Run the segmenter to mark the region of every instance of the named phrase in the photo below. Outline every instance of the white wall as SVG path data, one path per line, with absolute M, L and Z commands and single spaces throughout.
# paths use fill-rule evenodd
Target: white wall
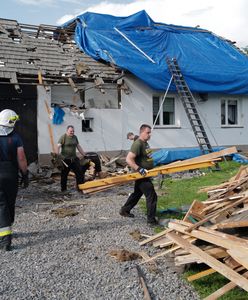
M 56 145 L 60 136 L 64 134 L 68 125 L 73 125 L 75 128 L 75 133 L 77 136 L 81 145 L 85 151 L 117 151 L 122 149 L 122 111 L 119 109 L 87 109 L 85 112 L 85 118 L 92 118 L 92 122 L 93 132 L 82 132 L 82 122 L 80 118 L 73 116 L 68 108 L 62 108 L 65 112 L 64 121 L 61 125 L 54 125 L 47 111 L 45 102 L 47 102 L 53 114 L 53 109 L 51 106 L 51 92 L 46 92 L 44 87 L 38 87 L 38 142 L 39 154 L 47 154 L 53 151 L 51 144 L 51 141 L 49 133 L 49 123 L 52 128 L 54 142 Z M 72 90 L 69 86 L 65 92 L 68 97 L 69 94 L 71 98 L 75 97 Z
M 46 92 L 44 87 L 38 87 L 38 146 L 40 154 L 46 154 L 52 151 L 51 141 L 49 133 L 49 128 L 48 123 L 52 127 L 54 143 L 57 144 L 58 139 L 65 131 L 67 126 L 71 124 L 75 127 L 75 132 L 81 145 L 85 151 L 112 151 L 129 150 L 131 142 L 125 138 L 128 131 L 133 131 L 136 135 L 142 122 L 152 125 L 152 95 L 157 93 L 132 76 L 130 76 L 124 80 L 132 92 L 128 95 L 123 92 L 122 97 L 121 109 L 102 109 L 90 108 L 85 111 L 85 118 L 92 118 L 92 124 L 93 132 L 82 132 L 81 123 L 81 119 L 77 118 L 70 113 L 69 109 L 64 108 L 65 113 L 64 122 L 60 125 L 53 125 L 46 108 L 45 102 L 47 102 L 52 112 L 54 110 L 50 107 L 51 101 L 51 91 Z M 240 122 L 239 126 L 230 128 L 221 128 L 221 117 L 220 95 L 209 95 L 209 99 L 204 102 L 199 102 L 197 107 L 206 131 L 212 146 L 241 145 L 248 145 L 248 97 L 237 96 L 242 100 Z M 165 148 L 198 147 L 197 143 L 190 124 L 188 120 L 180 99 L 176 98 L 176 127 L 172 127 L 154 128 L 150 142 L 151 148 Z M 75 99 L 75 95 L 70 87 L 67 87 L 66 92 L 67 98 Z
M 227 98 L 222 95 L 213 94 L 209 94 L 209 99 L 206 101 L 197 102 L 197 108 L 211 144 L 213 146 L 240 145 L 248 145 L 248 96 L 227 96 L 230 98 L 239 99 L 241 105 L 240 109 L 241 113 L 240 118 L 240 124 L 235 127 L 229 127 L 225 128 L 221 127 L 221 98 Z M 122 99 L 124 119 L 127 121 L 123 124 L 126 132 L 131 131 L 138 133 L 139 126 L 143 123 L 147 123 L 152 125 L 152 95 L 158 93 L 150 89 L 139 80 L 130 75 L 125 81 L 132 91 L 130 95 L 123 94 Z M 154 128 L 150 142 L 151 148 L 166 148 L 197 147 L 198 145 L 184 109 L 180 99 L 174 94 L 168 94 L 168 97 L 174 96 L 176 100 L 175 105 L 176 106 L 175 127 L 170 127 Z M 199 96 L 195 95 L 196 100 L 198 100 Z

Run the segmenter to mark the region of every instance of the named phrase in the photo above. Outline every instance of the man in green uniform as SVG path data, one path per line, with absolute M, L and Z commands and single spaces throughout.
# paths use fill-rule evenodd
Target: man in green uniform
M 134 191 L 129 197 L 126 202 L 122 207 L 120 211 L 120 215 L 126 217 L 135 217 L 131 212 L 130 214 L 131 209 L 137 204 L 139 200 L 142 196 L 144 194 L 146 198 L 147 214 L 147 223 L 151 225 L 156 225 L 158 223 L 155 217 L 156 213 L 157 197 L 153 184 L 150 178 L 143 178 L 135 181 Z M 153 161 L 150 156 L 151 150 L 147 142 L 151 136 L 151 126 L 144 124 L 140 126 L 140 134 L 138 139 L 134 141 L 128 154 L 126 158 L 126 161 L 131 168 L 142 175 L 145 176 L 148 170 L 153 168 Z
M 63 160 L 64 165 L 61 171 L 61 191 L 66 191 L 67 189 L 67 178 L 70 171 L 71 170 L 75 173 L 77 185 L 82 184 L 83 182 L 83 176 L 81 168 L 79 159 L 76 154 L 76 149 L 79 149 L 78 150 L 83 157 L 85 153 L 81 146 L 80 146 L 76 135 L 74 135 L 74 128 L 71 124 L 67 128 L 66 133 L 60 137 L 57 147 L 57 154 L 59 154 L 61 149 L 61 155 L 62 155 L 64 159 Z

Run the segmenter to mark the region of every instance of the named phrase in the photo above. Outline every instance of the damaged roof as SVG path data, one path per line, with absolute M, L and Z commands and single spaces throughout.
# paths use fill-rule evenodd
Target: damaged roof
M 115 81 L 120 75 L 120 70 L 105 63 L 98 62 L 78 49 L 73 39 L 73 32 L 66 30 L 59 29 L 55 26 L 46 25 L 34 26 L 36 25 L 20 24 L 16 20 L 0 19 L 0 82 L 5 82 L 16 83 L 27 82 L 40 83 L 39 76 L 45 83 L 50 84 L 56 83 L 56 84 L 68 82 L 69 78 L 78 83 L 86 81 L 91 81 L 98 77 L 108 81 Z
M 187 84 L 192 92 L 203 93 L 238 94 L 243 94 L 248 95 L 248 57 L 243 53 L 229 41 L 205 29 L 154 22 L 145 11 L 141 11 L 132 15 L 124 17 L 88 12 L 82 14 L 62 25 L 62 28 L 75 29 L 75 40 L 82 51 L 86 53 L 96 60 L 103 60 L 116 65 L 126 71 L 127 70 L 144 82 L 153 89 L 164 91 L 168 88 L 172 92 L 177 91 L 174 83 L 170 84 L 171 80 L 171 73 L 168 67 L 168 62 L 176 60 Z

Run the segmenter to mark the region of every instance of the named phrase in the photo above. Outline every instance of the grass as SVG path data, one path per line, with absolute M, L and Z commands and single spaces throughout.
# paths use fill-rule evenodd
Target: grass
M 203 200 L 207 199 L 207 193 L 198 193 L 199 189 L 203 187 L 221 184 L 235 175 L 238 171 L 241 165 L 238 163 L 232 161 L 220 162 L 221 171 L 215 171 L 203 170 L 204 174 L 203 176 L 186 179 L 177 179 L 165 178 L 162 189 L 157 189 L 158 196 L 157 214 L 159 218 L 175 218 L 182 219 L 183 215 L 182 213 L 164 214 L 160 213 L 161 210 L 165 210 L 169 208 L 180 208 L 191 204 L 195 200 L 203 201 Z M 194 287 L 202 299 L 212 293 L 219 288 L 228 283 L 228 279 L 217 273 L 210 275 L 192 282 Z M 219 299 L 224 300 L 243 300 L 248 299 L 248 293 L 241 289 L 236 288 L 227 293 Z M 184 273 L 184 278 L 197 273 L 201 271 L 198 264 L 197 266 L 193 267 L 188 271 Z M 143 200 L 139 203 L 143 209 L 146 210 L 145 201 Z M 162 230 L 158 228 L 154 231 L 158 232 Z M 154 185 L 159 185 L 155 180 Z
M 223 276 L 216 272 L 216 273 L 204 277 L 194 281 L 192 283 L 195 289 L 198 293 L 201 299 L 205 298 L 206 297 L 225 285 L 230 281 Z M 248 298 L 248 293 L 246 292 L 242 289 L 238 287 L 236 287 L 230 291 L 219 298 L 217 299 L 222 300 L 247 300 Z M 200 265 L 196 265 L 193 267 L 188 271 L 183 274 L 183 276 L 185 279 L 189 276 L 195 274 L 205 269 L 206 269 L 206 267 L 203 269 Z

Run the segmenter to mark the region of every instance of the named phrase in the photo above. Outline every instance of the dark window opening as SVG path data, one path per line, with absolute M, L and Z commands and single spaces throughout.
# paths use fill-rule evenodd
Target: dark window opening
M 93 132 L 93 129 L 91 128 L 92 124 L 91 124 L 92 122 L 91 121 L 93 120 L 89 119 L 84 119 L 86 120 L 82 120 L 82 132 Z

